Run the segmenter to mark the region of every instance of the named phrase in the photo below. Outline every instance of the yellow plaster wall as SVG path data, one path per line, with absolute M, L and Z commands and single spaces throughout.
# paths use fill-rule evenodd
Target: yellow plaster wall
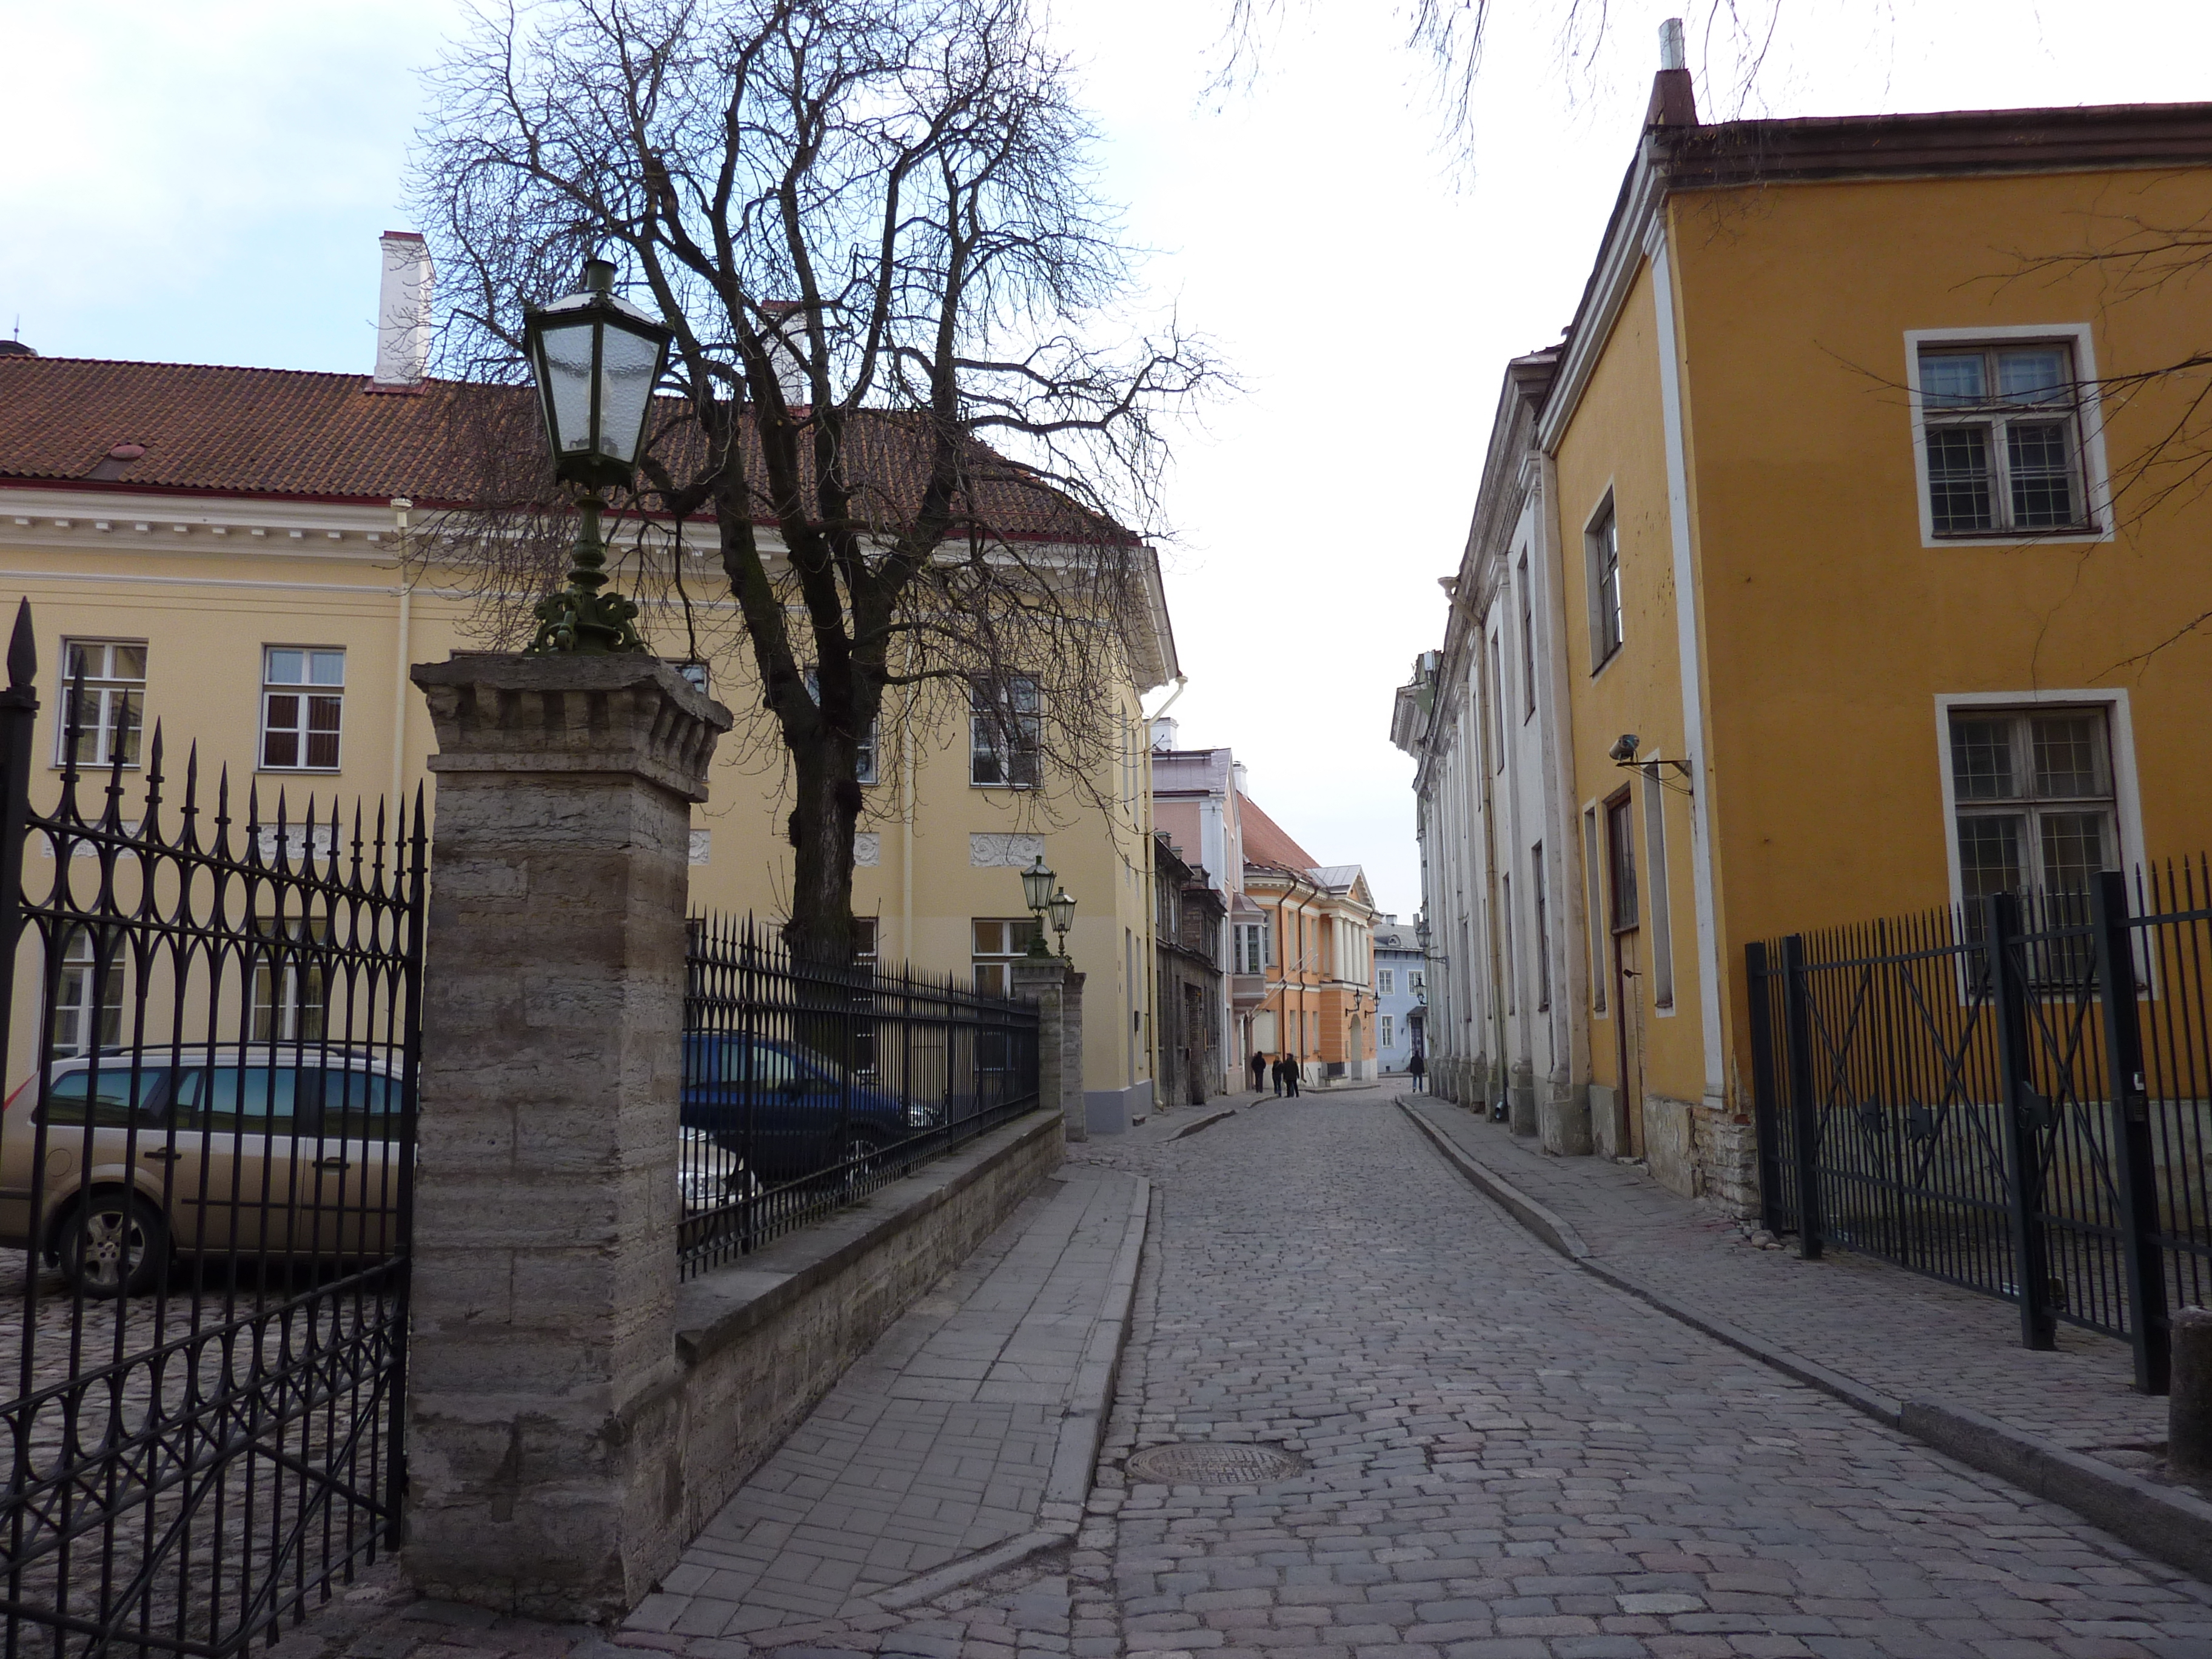
M 1570 868 L 1582 870 L 1580 811 L 1597 805 L 1602 858 L 1604 801 L 1630 786 L 1644 914 L 1641 941 L 1646 970 L 1634 994 L 1643 999 L 1644 1086 L 1650 1092 L 1693 1103 L 1702 1095 L 1704 1073 L 1689 822 L 1680 796 L 1665 799 L 1668 902 L 1674 994 L 1671 1013 L 1652 1006 L 1650 860 L 1644 837 L 1643 793 L 1650 786 L 1615 765 L 1606 752 L 1622 732 L 1636 732 L 1644 753 L 1680 757 L 1686 754 L 1654 284 L 1648 264 L 1635 281 L 1555 453 L 1554 510 L 1561 553 L 1561 604 L 1565 618 L 1569 724 L 1578 822 Z M 1620 544 L 1624 643 L 1594 672 L 1584 533 L 1611 489 Z M 1610 955 L 1593 969 L 1604 976 L 1608 1006 L 1591 1024 L 1591 1068 L 1595 1081 L 1619 1085 Z M 1553 914 L 1569 914 L 1557 895 Z
M 2212 631 L 2199 630 L 2142 661 L 2141 657 L 2212 606 L 2205 502 L 2194 489 L 2160 506 L 2123 497 L 2118 535 L 2091 544 L 1968 544 L 1923 548 L 1905 378 L 1907 329 L 2090 324 L 2100 374 L 2112 378 L 2173 362 L 2201 348 L 2212 283 L 2176 281 L 2133 292 L 2122 266 L 2022 274 L 2020 255 L 2066 252 L 2142 224 L 2197 224 L 2212 210 L 2212 173 L 2198 170 L 1796 185 L 1706 195 L 1677 203 L 1672 234 L 1695 434 L 1695 477 L 1723 891 L 1724 962 L 1739 962 L 1747 939 L 1944 903 L 1949 897 L 1935 694 L 2124 687 L 2129 691 L 2146 850 L 2154 856 L 2194 852 L 2212 842 L 2212 740 L 2203 720 Z M 2116 475 L 2168 429 L 2182 399 L 2212 384 L 2203 374 L 2106 404 L 2107 454 Z
M 37 627 L 42 708 L 32 793 L 42 806 L 54 800 L 60 772 L 51 767 L 62 640 L 83 636 L 148 641 L 147 726 L 165 725 L 169 800 L 180 797 L 186 750 L 198 742 L 204 804 L 211 817 L 216 780 L 228 764 L 237 817 L 252 785 L 270 820 L 280 788 L 296 815 L 307 803 L 376 801 L 393 787 L 396 731 L 400 789 L 409 797 L 425 779 L 432 736 L 420 694 L 403 678 L 404 666 L 471 647 L 466 604 L 417 589 L 403 651 L 392 555 L 351 532 L 331 550 L 210 536 L 204 511 L 183 536 L 155 520 L 148 532 L 70 532 L 68 545 L 40 544 L 30 534 L 0 541 L 13 574 L 0 592 L 30 597 Z M 912 881 L 907 884 L 894 723 L 886 719 L 881 784 L 868 788 L 862 827 L 882 836 L 881 865 L 855 871 L 855 912 L 879 917 L 881 958 L 967 978 L 971 968 L 970 919 L 1025 915 L 1018 870 L 971 866 L 970 832 L 1043 834 L 1047 857 L 1079 905 L 1068 948 L 1085 975 L 1085 1086 L 1115 1089 L 1152 1075 L 1150 775 L 1136 690 L 1126 684 L 1113 694 L 1133 754 L 1127 776 L 1110 761 L 1095 787 L 1122 805 L 1109 819 L 1065 788 L 1031 793 L 970 787 L 965 720 L 956 713 L 916 739 Z M 766 728 L 746 714 L 757 703 L 739 664 L 728 665 L 733 684 L 712 688 L 741 718 L 718 752 L 708 805 L 695 810 L 694 826 L 711 831 L 709 861 L 691 872 L 694 905 L 776 915 L 791 886 L 782 763 Z M 274 644 L 343 647 L 348 654 L 340 769 L 335 773 L 256 773 L 262 646 Z M 37 988 L 19 979 L 9 1080 L 28 1070 Z M 137 817 L 143 775 L 127 771 L 123 815 Z M 104 803 L 105 773 L 83 785 L 87 811 Z M 1125 939 L 1135 941 L 1137 975 L 1127 975 Z M 910 890 L 912 938 L 903 937 Z

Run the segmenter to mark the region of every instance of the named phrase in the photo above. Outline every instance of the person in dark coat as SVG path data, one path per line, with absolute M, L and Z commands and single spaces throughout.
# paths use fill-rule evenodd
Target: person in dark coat
M 1265 1086 L 1267 1064 L 1264 1053 L 1255 1049 L 1250 1057 L 1249 1065 L 1252 1088 L 1255 1092 Z
M 1285 1089 L 1285 1057 L 1279 1054 L 1270 1065 L 1270 1074 L 1275 1097 L 1279 1098 L 1284 1096 Z
M 1294 1057 L 1286 1053 L 1281 1060 L 1285 1097 L 1297 1097 L 1299 1094 L 1299 1063 Z
M 1424 1092 L 1424 1079 L 1426 1069 L 1425 1058 L 1421 1051 L 1417 1048 L 1413 1053 L 1408 1062 L 1407 1070 L 1417 1092 Z

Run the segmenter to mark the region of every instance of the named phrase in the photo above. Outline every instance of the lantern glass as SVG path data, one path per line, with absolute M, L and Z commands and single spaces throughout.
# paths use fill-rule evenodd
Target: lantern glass
M 1056 933 L 1064 934 L 1071 929 L 1076 901 L 1063 887 L 1054 893 L 1048 904 L 1052 927 Z
M 557 321 L 550 321 L 538 331 L 537 377 L 547 420 L 549 441 L 557 460 L 572 454 L 588 453 L 592 447 L 592 360 L 595 320 L 587 313 L 574 313 Z
M 663 355 L 662 342 L 625 327 L 619 319 L 610 319 L 603 335 L 599 384 L 599 427 L 598 447 L 601 453 L 626 465 L 634 465 L 642 438 L 653 392 L 659 377 Z
M 1026 905 L 1032 912 L 1042 912 L 1048 907 L 1056 878 L 1055 873 L 1047 866 L 1041 854 L 1036 857 L 1031 867 L 1021 872 Z

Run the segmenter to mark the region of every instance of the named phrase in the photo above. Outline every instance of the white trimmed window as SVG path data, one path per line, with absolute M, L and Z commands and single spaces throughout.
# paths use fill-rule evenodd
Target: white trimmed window
M 64 707 L 69 714 L 57 723 L 55 764 L 66 765 L 71 731 L 76 735 L 76 763 L 82 767 L 110 767 L 119 758 L 125 766 L 138 765 L 149 648 L 144 641 L 69 639 L 63 641 Z
M 70 930 L 58 969 L 52 1018 L 52 1055 L 58 1058 L 85 1054 L 98 1047 L 110 1047 L 118 1042 L 124 994 L 124 958 L 126 947 L 118 937 L 107 939 L 107 961 L 100 962 L 93 931 L 80 925 Z
M 1620 580 L 1620 557 L 1617 518 L 1609 496 L 1585 533 L 1585 543 L 1593 673 L 1603 666 L 1623 645 L 1625 635 Z
M 1264 919 L 1258 921 L 1236 923 L 1233 929 L 1234 972 L 1242 975 L 1259 975 L 1271 959 L 1268 947 L 1269 923 Z
M 333 771 L 339 768 L 345 664 L 343 649 L 267 646 L 264 655 L 260 763 L 263 769 Z
M 1024 675 L 971 680 L 971 784 L 980 787 L 1031 787 L 1038 782 L 1041 726 L 1039 692 L 1036 680 Z
M 1040 936 L 1040 924 L 1033 918 L 1021 919 L 980 919 L 971 921 L 972 963 L 975 990 L 981 994 L 1004 997 L 1011 994 L 1009 969 L 1027 953 L 1030 942 Z
M 2071 345 L 2063 341 L 1920 345 L 1917 360 L 1929 529 L 1937 538 L 2036 533 L 2094 529 L 2084 474 L 2081 396 Z
M 2082 893 L 2095 872 L 2123 867 L 2109 707 L 2039 705 L 2017 708 L 1953 706 L 1948 719 L 1960 898 L 1971 902 L 1995 893 L 2039 888 L 2052 892 Z
M 1389 969 L 1377 969 L 1377 994 L 1387 995 L 1395 994 L 1395 971 Z
M 1380 1018 L 1380 1045 L 1384 1050 L 1395 1046 L 1394 1020 L 1392 1015 L 1382 1014 Z
M 878 783 L 878 720 L 872 720 L 857 744 L 855 780 L 865 786 Z M 818 705 L 821 701 L 817 671 L 810 667 L 805 672 L 805 684 L 809 695 Z

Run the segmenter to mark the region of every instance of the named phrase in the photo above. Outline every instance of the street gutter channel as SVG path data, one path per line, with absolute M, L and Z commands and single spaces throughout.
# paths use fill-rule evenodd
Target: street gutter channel
M 1449 1134 L 1401 1095 L 1395 1103 L 1454 1169 L 1552 1249 L 1607 1285 L 1942 1453 L 2074 1511 L 2144 1553 L 2212 1583 L 2212 1505 L 1966 1408 L 1932 1400 L 1898 1401 L 1741 1329 L 1684 1307 L 1668 1295 L 1601 1265 L 1572 1225 L 1459 1148 Z

